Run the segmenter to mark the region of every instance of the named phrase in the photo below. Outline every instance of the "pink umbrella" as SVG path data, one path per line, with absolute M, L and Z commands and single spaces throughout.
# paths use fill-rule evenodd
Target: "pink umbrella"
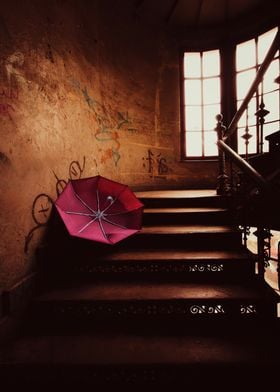
M 137 198 L 128 186 L 108 179 L 101 176 L 94 177 L 76 180 L 70 180 L 65 188 L 56 201 L 55 205 L 70 235 L 109 244 L 114 244 L 136 233 L 141 229 L 142 219 L 143 205 Z

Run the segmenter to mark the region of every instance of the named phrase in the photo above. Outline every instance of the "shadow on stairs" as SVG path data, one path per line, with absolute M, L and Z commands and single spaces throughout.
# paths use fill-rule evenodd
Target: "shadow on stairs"
M 273 380 L 267 374 L 277 374 L 279 363 L 277 356 L 280 344 L 277 311 L 278 295 L 255 274 L 255 257 L 242 246 L 241 235 L 227 206 L 227 199 L 207 190 L 191 191 L 158 191 L 138 193 L 145 206 L 142 232 L 112 247 L 69 237 L 60 221 L 55 221 L 46 245 L 38 250 L 38 257 L 41 272 L 37 291 L 24 318 L 19 336 L 1 349 L 0 359 L 1 383 L 14 387 L 25 385 L 30 388 L 61 387 L 69 388 L 108 387 L 148 388 L 163 387 L 206 387 L 225 388 L 266 384 Z

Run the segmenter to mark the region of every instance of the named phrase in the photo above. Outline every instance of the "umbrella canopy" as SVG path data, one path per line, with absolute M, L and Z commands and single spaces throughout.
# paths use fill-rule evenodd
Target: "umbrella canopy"
M 143 205 L 137 198 L 128 186 L 108 179 L 100 176 L 93 177 L 75 180 L 70 180 L 65 188 L 56 201 L 55 205 L 70 235 L 108 244 L 114 244 L 136 233 L 141 229 Z

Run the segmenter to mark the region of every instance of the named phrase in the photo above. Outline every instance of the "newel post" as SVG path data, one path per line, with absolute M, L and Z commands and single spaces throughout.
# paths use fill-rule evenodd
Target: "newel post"
M 217 186 L 216 190 L 218 195 L 223 195 L 228 193 L 230 189 L 229 188 L 229 184 L 228 177 L 226 173 L 226 169 L 225 156 L 224 152 L 219 148 L 218 149 L 219 171 L 217 181 Z M 216 117 L 217 123 L 215 130 L 217 133 L 217 140 L 223 140 L 224 137 L 226 132 L 226 128 L 223 123 L 223 115 L 219 113 Z

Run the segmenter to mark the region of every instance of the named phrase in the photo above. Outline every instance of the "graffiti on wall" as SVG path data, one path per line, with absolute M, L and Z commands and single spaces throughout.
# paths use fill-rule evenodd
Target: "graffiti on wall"
M 34 234 L 37 230 L 46 226 L 48 222 L 54 202 L 50 195 L 43 193 L 38 194 L 33 201 L 31 214 L 35 225 L 28 233 L 25 238 L 24 249 L 24 253 L 27 254 L 29 249 L 29 246 Z M 86 159 L 84 156 L 81 164 L 78 160 L 74 160 L 69 164 L 68 171 L 68 179 L 60 178 L 53 171 L 56 181 L 55 187 L 57 196 L 61 193 L 67 184 L 71 180 L 78 179 L 82 178 L 85 169 Z
M 162 153 L 155 153 L 148 149 L 147 154 L 147 155 L 142 158 L 143 163 L 143 167 L 146 168 L 151 178 L 166 178 L 166 174 L 170 173 L 169 172 L 169 169 L 166 158 L 162 156 Z
M 84 101 L 93 114 L 97 125 L 94 134 L 95 139 L 102 144 L 109 146 L 100 148 L 101 156 L 100 162 L 104 164 L 111 159 L 116 167 L 121 158 L 120 151 L 121 146 L 120 141 L 120 131 L 136 132 L 137 128 L 133 125 L 133 121 L 127 112 L 113 111 L 111 107 L 107 107 L 103 104 L 93 98 L 90 94 L 86 86 L 82 87 L 79 81 L 75 80 L 70 80 L 71 84 L 74 89 L 83 96 Z
M 9 117 L 11 120 L 12 116 L 12 113 L 16 111 L 14 107 L 13 102 L 18 100 L 18 90 L 11 87 L 9 88 L 3 87 L 1 88 L 0 89 L 0 100 L 1 98 L 0 107 L 0 115 L 3 116 Z
M 11 118 L 11 112 L 14 112 L 15 110 L 13 106 L 11 104 L 7 103 L 0 103 L 0 114 L 4 116 L 7 116 Z
M 15 89 L 10 87 L 11 88 L 7 88 L 3 87 L 1 88 L 0 89 L 0 97 L 11 100 L 18 100 L 19 95 L 18 90 Z
M 5 62 L 5 66 L 7 78 L 10 86 L 12 83 L 13 79 L 17 82 L 21 83 L 25 83 L 26 81 L 22 68 L 24 64 L 25 58 L 24 54 L 20 51 L 16 51 L 6 58 Z

